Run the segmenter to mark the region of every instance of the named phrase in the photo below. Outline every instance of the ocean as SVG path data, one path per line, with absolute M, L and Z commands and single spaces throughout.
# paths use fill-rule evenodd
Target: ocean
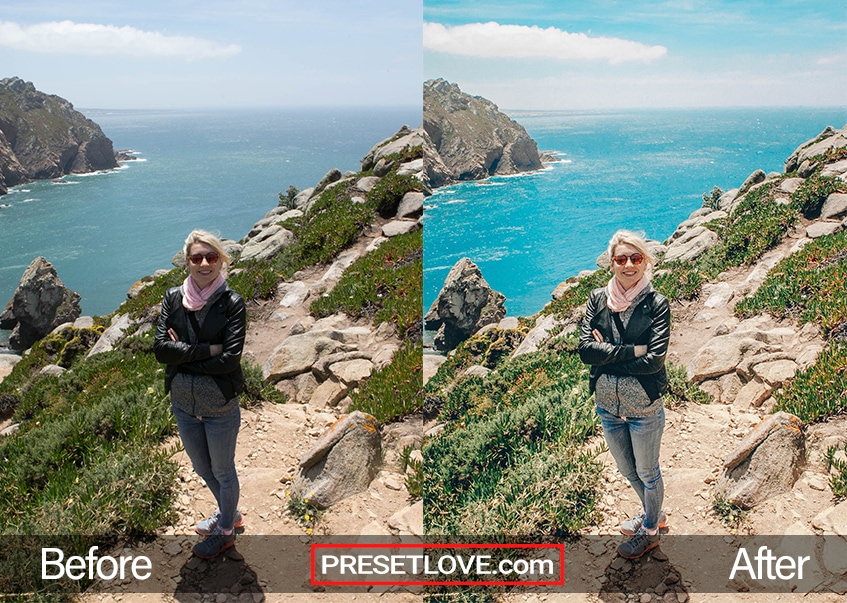
M 257 220 L 278 203 L 278 195 L 292 185 L 299 189 L 313 186 L 331 169 L 359 171 L 361 158 L 378 142 L 393 135 L 403 124 L 418 128 L 422 120 L 420 108 L 192 111 L 125 111 L 81 110 L 88 117 L 98 123 L 117 149 L 130 149 L 139 160 L 125 163 L 120 169 L 97 174 L 68 176 L 57 181 L 41 181 L 16 187 L 0 199 L 0 305 L 10 300 L 26 266 L 39 254 L 52 262 L 64 284 L 81 295 L 82 314 L 101 315 L 115 311 L 134 282 L 160 268 L 171 268 L 171 260 L 192 228 L 203 228 L 230 239 L 240 240 Z M 8 332 L 0 332 L 0 340 L 8 339 Z
M 783 172 L 784 162 L 799 145 L 817 136 L 828 125 L 841 129 L 847 122 L 847 108 L 766 108 L 616 111 L 612 112 L 508 112 L 537 142 L 540 150 L 553 152 L 559 160 L 537 172 L 443 187 L 425 201 L 424 312 L 435 300 L 451 267 L 464 256 L 476 263 L 490 286 L 505 295 L 509 316 L 531 316 L 542 309 L 559 283 L 583 270 L 594 269 L 612 234 L 621 227 L 644 232 L 649 238 L 663 242 L 690 213 L 702 206 L 702 196 L 716 186 L 725 191 L 740 186 L 753 171 Z

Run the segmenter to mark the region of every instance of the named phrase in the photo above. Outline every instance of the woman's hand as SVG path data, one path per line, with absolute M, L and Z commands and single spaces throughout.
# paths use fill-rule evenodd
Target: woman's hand
M 178 336 L 174 329 L 172 328 L 167 329 L 167 333 L 171 341 L 175 342 L 179 341 Z
M 592 335 L 595 341 L 599 342 L 603 342 L 604 340 L 601 333 L 596 329 L 592 329 Z
M 646 355 L 648 347 L 647 345 L 635 345 L 635 357 L 637 358 Z
M 221 344 L 210 344 L 210 353 L 212 357 L 213 357 L 217 356 L 221 354 L 223 350 L 223 345 Z

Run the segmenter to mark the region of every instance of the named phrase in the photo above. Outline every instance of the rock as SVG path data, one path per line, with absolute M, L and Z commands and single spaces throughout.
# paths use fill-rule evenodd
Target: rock
M 840 221 L 831 222 L 829 221 L 820 221 L 810 224 L 806 229 L 806 236 L 811 239 L 815 239 L 824 236 L 832 234 L 839 231 L 843 228 Z
M 58 326 L 66 322 L 72 322 L 82 314 L 79 304 L 80 295 L 66 288 L 58 276 L 52 264 L 44 258 L 39 256 L 32 261 L 24 271 L 17 289 L 8 305 L 16 323 L 9 339 L 9 345 L 13 350 L 20 351 L 27 349 L 36 341 L 49 333 Z
M 801 468 L 805 458 L 805 442 L 800 419 L 785 412 L 778 412 L 762 422 L 740 442 L 724 463 L 723 471 L 715 487 L 715 496 L 722 498 L 734 505 L 750 509 L 771 497 L 789 491 L 802 472 Z
M 739 189 L 732 189 L 727 191 L 719 198 L 718 203 L 719 208 L 724 211 L 730 212 L 735 205 L 735 202 L 739 195 Z
M 407 218 L 416 219 L 422 215 L 423 209 L 424 193 L 412 191 L 405 194 L 401 200 L 397 210 L 396 217 L 402 219 Z
M 248 241 L 242 248 L 240 258 L 242 261 L 251 259 L 262 260 L 267 260 L 275 256 L 285 247 L 291 244 L 295 239 L 294 234 L 290 231 L 277 224 L 275 224 L 261 231 L 258 235 Z
M 322 192 L 329 185 L 338 181 L 342 179 L 342 173 L 337 168 L 333 168 L 327 172 L 319 182 L 315 188 L 315 192 L 318 193 Z
M 421 500 L 395 513 L 388 521 L 388 525 L 393 529 L 397 530 L 402 534 L 410 534 L 421 537 L 424 535 L 423 526 L 423 501 Z
M 380 178 L 375 176 L 368 176 L 359 179 L 356 184 L 356 189 L 366 193 L 368 192 L 379 182 Z
M 348 388 L 342 383 L 328 379 L 319 385 L 309 399 L 309 405 L 317 408 L 334 407 L 348 394 Z
M 828 508 L 824 511 L 818 514 L 812 521 L 812 526 L 825 532 L 831 534 L 836 534 L 847 539 L 847 501 L 842 501 L 836 505 Z
M 38 374 L 45 375 L 56 376 L 56 377 L 60 376 L 68 370 L 55 364 L 49 364 L 42 367 Z
M 831 127 L 827 127 L 820 135 L 800 145 L 786 161 L 785 168 L 786 173 L 798 170 L 803 163 L 808 161 L 812 157 L 823 154 L 829 149 L 847 146 L 847 134 L 843 129 L 837 131 Z
M 704 303 L 704 307 L 713 308 L 719 308 L 727 306 L 734 296 L 735 292 L 732 286 L 727 283 L 720 282 L 702 287 L 705 294 L 709 296 Z
M 766 175 L 764 171 L 760 169 L 753 172 L 745 181 L 740 188 L 738 194 L 743 195 L 748 191 L 755 185 L 764 182 L 766 179 Z
M 434 188 L 457 181 L 482 179 L 494 175 L 505 175 L 540 169 L 542 164 L 537 145 L 521 126 L 500 111 L 496 105 L 484 98 L 463 93 L 458 86 L 441 79 L 424 82 L 424 129 L 432 145 L 432 149 L 426 149 L 427 164 L 426 181 Z
M 390 238 L 417 230 L 420 226 L 417 221 L 405 220 L 394 220 L 385 224 L 382 229 L 382 233 L 385 237 Z
M 548 315 L 543 315 L 537 318 L 535 326 L 526 336 L 518 347 L 512 354 L 512 358 L 529 353 L 537 351 L 542 343 L 549 339 L 549 335 L 560 323 L 554 315 L 550 314 Z
M 353 388 L 359 385 L 359 383 L 370 377 L 374 367 L 370 360 L 362 358 L 358 359 L 350 360 L 335 363 L 330 366 L 330 371 L 337 380 L 343 383 L 349 388 Z
M 95 344 L 88 353 L 87 358 L 97 354 L 113 350 L 115 344 L 124 337 L 124 333 L 132 323 L 128 314 L 114 316 L 111 325 L 106 329 Z
M 682 261 L 690 261 L 695 259 L 717 243 L 719 239 L 717 233 L 703 226 L 699 226 L 691 229 L 670 244 L 664 257 L 665 262 L 677 260 Z
M 497 328 L 505 330 L 506 329 L 515 329 L 519 327 L 519 322 L 517 317 L 505 317 L 498 323 Z
M 421 128 L 411 129 L 407 126 L 403 126 L 394 136 L 376 144 L 363 159 L 361 163 L 361 170 L 366 171 L 375 167 L 379 161 L 388 156 L 408 151 L 417 147 L 423 147 L 424 141 L 424 132 Z
M 832 193 L 827 198 L 822 207 L 820 218 L 821 220 L 834 219 L 841 219 L 847 216 L 847 193 Z
M 292 484 L 292 497 L 308 498 L 310 505 L 320 509 L 325 509 L 348 496 L 365 491 L 378 472 L 381 453 L 381 440 L 376 419 L 370 415 L 357 411 L 340 418 L 301 459 L 298 473 Z
M 319 329 L 300 334 L 290 336 L 274 349 L 263 367 L 263 375 L 265 379 L 273 382 L 285 378 L 291 377 L 311 370 L 313 364 L 322 356 L 342 351 L 350 351 L 353 347 L 344 342 L 344 337 L 340 332 L 329 329 Z
M 714 337 L 707 342 L 696 354 L 687 368 L 688 379 L 698 383 L 706 379 L 716 377 L 734 371 L 745 356 L 759 353 L 768 350 L 765 337 L 761 332 L 745 330 Z
M 491 369 L 478 365 L 474 365 L 467 368 L 463 373 L 466 376 L 479 376 L 484 378 L 486 376 L 491 372 Z
M 425 316 L 425 329 L 438 331 L 434 344 L 437 349 L 449 350 L 484 326 L 499 322 L 506 314 L 504 295 L 491 289 L 476 265 L 466 258 L 462 258 L 451 269 L 438 296 Z
M 278 292 L 283 296 L 278 305 L 285 308 L 298 307 L 304 304 L 310 293 L 309 287 L 303 281 L 297 281 L 290 283 L 284 283 L 278 287 Z
M 797 364 L 791 360 L 787 359 L 761 363 L 755 366 L 754 370 L 757 376 L 774 389 L 781 387 L 784 382 L 793 378 L 798 369 Z
M 770 386 L 760 381 L 753 380 L 745 384 L 739 391 L 732 402 L 737 408 L 744 409 L 752 407 L 759 407 L 769 397 L 773 390 Z
M 788 178 L 782 181 L 776 190 L 790 195 L 794 193 L 804 181 L 804 178 Z
M 0 79 L 0 194 L 6 192 L 7 188 L 33 180 L 58 178 L 71 173 L 84 173 L 116 168 L 118 164 L 112 141 L 106 137 L 99 126 L 74 109 L 70 102 L 55 95 L 48 95 L 37 90 L 31 82 L 26 82 L 16 77 Z

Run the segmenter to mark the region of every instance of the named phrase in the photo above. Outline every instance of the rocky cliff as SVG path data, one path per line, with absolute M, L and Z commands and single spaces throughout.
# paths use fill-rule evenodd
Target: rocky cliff
M 33 84 L 16 77 L 0 79 L 0 194 L 6 194 L 8 187 L 37 179 L 56 178 L 71 173 L 82 173 L 118 167 L 112 141 L 106 137 L 99 126 L 74 109 L 71 103 L 60 97 L 39 92 Z
M 536 143 L 527 133 L 524 128 L 499 110 L 495 104 L 484 98 L 463 93 L 456 84 L 452 84 L 442 79 L 425 81 L 424 88 L 424 129 L 429 139 L 425 153 L 428 184 L 432 189 L 457 181 L 482 179 L 494 175 L 507 175 L 542 168 L 542 161 Z

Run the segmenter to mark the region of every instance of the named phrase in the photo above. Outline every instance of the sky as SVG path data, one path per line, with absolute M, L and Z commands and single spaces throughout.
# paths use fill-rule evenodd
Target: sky
M 64 97 L 79 108 L 149 109 L 335 106 L 420 106 L 422 61 L 422 0 L 145 0 L 141 2 L 0 0 L 0 78 L 15 76 L 34 83 L 38 90 Z
M 504 109 L 549 110 L 592 109 L 769 106 L 847 106 L 847 2 L 843 0 L 529 0 L 520 2 L 497 0 L 424 0 L 424 79 L 443 78 L 460 86 L 465 92 L 486 97 Z

